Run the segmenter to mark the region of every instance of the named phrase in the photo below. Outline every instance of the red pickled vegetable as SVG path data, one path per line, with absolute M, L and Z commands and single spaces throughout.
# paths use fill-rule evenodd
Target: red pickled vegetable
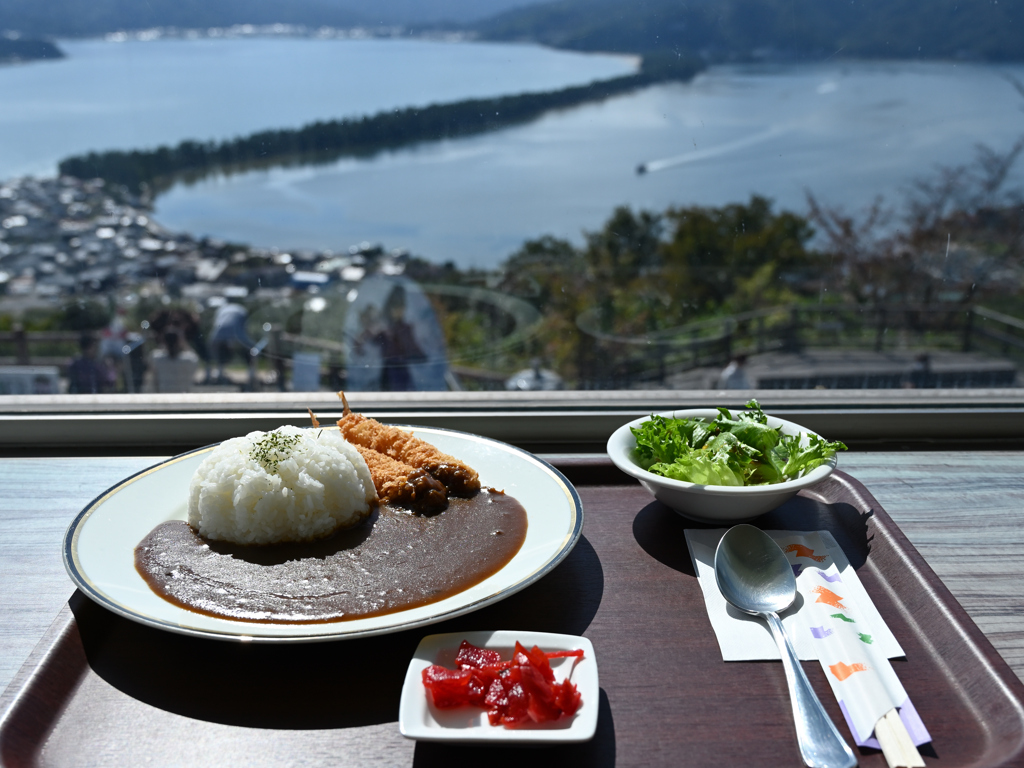
M 581 697 L 575 685 L 568 678 L 557 684 L 548 659 L 570 657 L 583 658 L 583 650 L 545 652 L 537 646 L 527 649 L 517 641 L 512 661 L 502 661 L 497 651 L 479 648 L 463 640 L 456 656 L 456 671 L 435 664 L 423 670 L 422 677 L 428 696 L 436 707 L 443 709 L 469 705 L 487 709 L 489 723 L 512 728 L 532 723 L 549 722 L 574 715 L 581 703 Z
M 466 641 L 461 642 L 456 658 L 456 665 L 458 669 L 476 668 L 480 668 L 490 665 L 500 664 L 501 660 L 499 652 L 492 650 L 484 649 L 474 646 Z
M 424 684 L 430 692 L 434 705 L 440 708 L 447 708 L 459 706 L 471 702 L 473 693 L 470 688 L 472 673 L 467 671 L 457 670 L 451 670 L 438 665 L 433 665 L 422 671 L 422 675 Z
M 528 651 L 521 644 L 517 642 L 515 648 L 514 661 L 521 666 L 528 666 L 534 668 L 540 672 L 546 681 L 550 682 L 554 682 L 554 675 L 552 671 L 546 654 L 536 645 Z
M 564 715 L 569 716 L 575 714 L 581 702 L 581 697 L 575 685 L 572 685 L 567 679 L 563 683 L 556 687 L 556 703 L 562 711 Z
M 545 652 L 546 657 L 549 659 L 556 658 L 575 657 L 581 660 L 584 656 L 584 653 L 582 649 L 578 649 L 574 650 L 568 650 L 549 652 Z

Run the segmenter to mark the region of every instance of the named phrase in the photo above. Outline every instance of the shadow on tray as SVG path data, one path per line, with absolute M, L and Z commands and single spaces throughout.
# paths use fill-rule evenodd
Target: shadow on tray
M 585 766 L 596 768 L 611 768 L 616 763 L 616 750 L 614 724 L 607 694 L 602 687 L 600 695 L 597 730 L 593 739 L 582 744 L 569 744 L 539 748 L 522 747 L 518 748 L 504 744 L 492 746 L 480 746 L 456 745 L 432 742 L 417 742 L 413 764 L 414 768 L 431 768 L 435 766 L 485 766 L 492 768 L 507 766 L 519 767 L 528 762 L 531 768 L 541 768 L 545 766 Z
M 302 644 L 269 645 L 193 638 L 144 626 L 102 608 L 77 591 L 70 601 L 88 662 L 94 672 L 117 690 L 152 706 L 187 717 L 236 726 L 282 729 L 348 728 L 397 721 L 399 701 L 407 665 L 420 639 L 429 634 L 486 629 L 517 629 L 582 635 L 596 614 L 603 591 L 603 573 L 596 553 L 586 538 L 581 538 L 571 554 L 550 574 L 527 589 L 480 611 L 427 627 L 369 638 Z
M 827 504 L 805 496 L 797 496 L 776 509 L 755 519 L 752 524 L 766 530 L 794 530 L 807 531 L 830 530 L 854 568 L 859 569 L 866 561 L 870 549 L 872 537 L 869 522 L 874 513 L 870 510 L 862 512 L 852 505 L 844 502 Z M 684 518 L 662 503 L 655 501 L 642 508 L 635 517 L 633 523 L 634 538 L 647 554 L 665 565 L 689 576 L 697 577 L 685 543 L 685 529 L 704 528 L 728 528 L 728 524 L 704 524 Z

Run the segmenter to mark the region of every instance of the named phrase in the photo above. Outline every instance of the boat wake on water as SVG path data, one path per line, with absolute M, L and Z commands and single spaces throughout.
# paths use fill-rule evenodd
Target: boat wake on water
M 775 126 L 754 134 L 729 142 L 701 150 L 696 150 L 680 155 L 641 163 L 635 168 L 638 175 L 655 172 L 698 161 L 718 157 L 759 144 L 783 134 L 789 130 L 785 126 Z

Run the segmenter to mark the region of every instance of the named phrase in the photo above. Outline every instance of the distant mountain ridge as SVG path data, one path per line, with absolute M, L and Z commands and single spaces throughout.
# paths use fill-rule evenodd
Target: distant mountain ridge
M 560 0 L 509 11 L 475 26 L 482 38 L 493 40 L 528 40 L 562 48 L 592 51 L 644 52 L 677 49 L 697 52 L 710 61 L 773 59 L 819 59 L 824 57 L 954 59 L 997 61 L 1024 61 L 1024 0 L 855 0 L 610 0 Z
M 244 24 L 262 25 L 280 23 L 318 27 L 322 26 L 341 27 L 392 25 L 446 25 L 460 27 L 510 9 L 532 3 L 537 0 L 145 0 L 1 0 L 0 5 L 0 31 L 15 30 L 28 37 L 97 36 L 122 30 L 128 31 L 160 27 L 196 29 Z
M 116 31 L 164 27 L 197 28 L 280 23 L 318 27 L 371 27 L 395 25 L 418 28 L 437 27 L 470 31 L 489 41 L 527 41 L 576 50 L 640 53 L 675 51 L 698 52 L 706 61 L 781 60 L 812 60 L 830 57 L 952 59 L 995 61 L 1024 61 L 1024 0 L 705 0 L 558 0 L 538 3 L 534 0 L 145 0 L 0 0 L 0 31 L 16 30 L 26 37 L 96 36 Z
M 277 2 L 273 0 L 112 0 L 1 0 L 0 5 L 0 30 L 16 30 L 26 37 L 98 36 L 121 30 L 135 30 L 160 27 L 201 28 L 230 26 L 237 24 L 265 24 L 282 23 L 299 25 L 348 27 L 366 23 L 366 18 L 329 0 L 295 0 L 291 2 Z
M 338 4 L 381 23 L 395 23 L 405 25 L 461 25 L 472 24 L 518 7 L 537 4 L 538 0 L 335 0 Z
M 45 40 L 13 38 L 0 36 L 0 64 L 15 63 L 43 59 L 54 59 L 63 58 L 64 54 L 54 43 Z

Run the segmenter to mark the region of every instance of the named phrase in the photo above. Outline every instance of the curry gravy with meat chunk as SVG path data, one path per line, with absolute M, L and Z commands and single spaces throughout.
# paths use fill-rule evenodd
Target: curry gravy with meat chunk
M 313 543 L 246 546 L 203 540 L 185 521 L 170 521 L 157 526 L 135 549 L 135 568 L 155 592 L 167 600 L 189 610 L 216 617 L 262 623 L 325 623 L 377 616 L 436 602 L 476 585 L 505 566 L 521 548 L 527 532 L 527 512 L 514 498 L 496 490 L 483 490 L 469 498 L 451 498 L 447 510 L 434 516 L 416 516 L 384 505 L 364 523 Z

